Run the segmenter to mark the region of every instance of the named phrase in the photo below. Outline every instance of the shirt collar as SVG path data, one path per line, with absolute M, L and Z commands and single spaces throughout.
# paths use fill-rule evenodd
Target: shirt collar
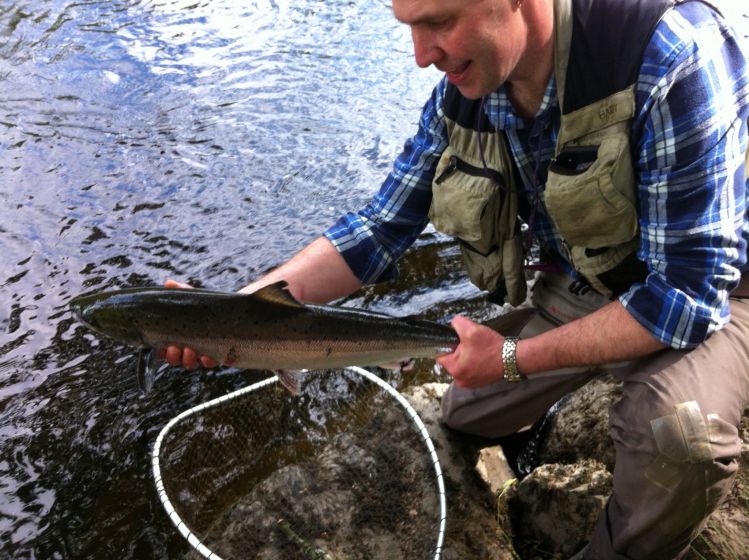
M 535 116 L 530 119 L 525 119 L 516 113 L 509 99 L 507 92 L 507 84 L 503 83 L 499 88 L 484 98 L 485 111 L 492 125 L 499 130 L 511 130 L 528 129 L 532 127 L 535 121 L 541 120 L 546 122 L 550 120 L 552 111 L 557 110 L 558 104 L 555 79 L 552 75 L 546 87 L 541 104 Z

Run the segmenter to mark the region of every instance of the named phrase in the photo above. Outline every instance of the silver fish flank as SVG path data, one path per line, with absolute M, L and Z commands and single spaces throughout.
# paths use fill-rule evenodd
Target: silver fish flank
M 171 345 L 190 348 L 224 365 L 250 369 L 293 370 L 335 368 L 351 366 L 373 366 L 421 357 L 433 357 L 453 351 L 460 341 L 452 328 L 435 322 L 393 316 L 338 306 L 304 305 L 293 298 L 282 281 L 249 294 L 218 292 L 200 289 L 136 288 L 105 292 L 75 298 L 70 305 L 77 317 L 91 329 L 126 344 L 146 350 L 164 348 Z M 145 352 L 139 366 L 140 383 L 147 389 L 151 383 L 154 364 L 153 352 Z

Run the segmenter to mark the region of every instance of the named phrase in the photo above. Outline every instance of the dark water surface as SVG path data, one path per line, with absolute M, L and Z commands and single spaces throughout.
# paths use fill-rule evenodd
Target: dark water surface
M 153 487 L 149 453 L 157 433 L 172 416 L 195 404 L 266 376 L 268 372 L 166 370 L 148 396 L 139 393 L 134 380 L 133 350 L 93 336 L 73 321 L 66 304 L 82 292 L 125 286 L 160 284 L 170 276 L 217 289 L 233 290 L 281 262 L 321 232 L 343 211 L 357 207 L 378 187 L 405 138 L 415 130 L 419 109 L 438 76 L 414 66 L 408 29 L 394 22 L 387 2 L 376 0 L 343 1 L 149 0 L 137 1 L 0 0 L 0 437 L 0 558 L 165 558 L 180 555 L 188 548 L 164 514 Z M 424 313 L 444 321 L 459 300 L 476 295 L 456 268 L 457 250 L 445 240 L 429 232 L 421 238 L 396 283 L 359 293 L 348 303 L 398 314 Z

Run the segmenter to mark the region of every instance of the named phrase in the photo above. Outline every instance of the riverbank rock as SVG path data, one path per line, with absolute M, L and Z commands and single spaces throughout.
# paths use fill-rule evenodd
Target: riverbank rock
M 500 518 L 505 518 L 514 550 L 525 560 L 568 558 L 584 545 L 612 489 L 612 475 L 614 464 L 614 447 L 608 435 L 608 409 L 621 395 L 621 385 L 608 375 L 603 375 L 570 395 L 557 406 L 554 416 L 543 431 L 543 439 L 537 443 L 539 465 L 520 482 L 511 486 L 499 499 Z M 694 542 L 686 560 L 733 560 L 749 558 L 749 410 L 742 421 L 743 449 L 736 483 L 726 501 L 709 517 L 704 530 Z
M 509 558 L 526 560 L 568 558 L 584 546 L 611 491 L 612 477 L 605 463 L 589 458 L 607 445 L 596 437 L 587 442 L 582 453 L 576 434 L 581 428 L 575 416 L 584 409 L 589 420 L 584 429 L 605 435 L 605 406 L 596 404 L 615 397 L 606 394 L 608 389 L 615 390 L 606 380 L 592 384 L 590 391 L 571 399 L 558 411 L 561 419 L 551 422 L 548 429 L 557 434 L 559 445 L 550 448 L 542 447 L 538 452 L 548 459 L 558 459 L 557 463 L 541 465 L 519 483 L 509 466 L 500 447 L 485 439 L 469 437 L 444 427 L 440 421 L 440 403 L 447 384 L 429 384 L 407 390 L 405 395 L 422 418 L 434 442 L 446 477 L 448 489 L 448 526 L 444 559 L 463 558 Z M 472 543 L 473 555 L 467 555 L 467 544 Z M 563 457 L 571 460 L 570 464 L 562 464 Z
M 522 481 L 515 477 L 496 442 L 455 432 L 441 424 L 441 400 L 447 384 L 432 383 L 405 389 L 404 394 L 427 428 L 442 466 L 446 492 L 447 518 L 442 556 L 443 560 L 538 560 L 570 558 L 585 545 L 612 490 L 613 448 L 607 433 L 608 407 L 620 397 L 620 386 L 611 378 L 603 375 L 560 402 L 555 415 L 540 433 L 545 437 L 535 442 L 540 463 Z M 399 415 L 382 410 L 374 431 L 360 434 L 357 439 L 343 432 L 318 453 L 312 468 L 292 464 L 280 469 L 246 496 L 219 529 L 222 545 L 237 551 L 246 550 L 247 541 L 238 539 L 250 526 L 261 541 L 253 544 L 258 550 L 257 558 L 283 558 L 323 552 L 333 558 L 417 558 L 411 552 L 429 550 L 434 536 L 434 520 L 424 526 L 415 511 L 438 511 L 434 493 L 425 477 L 408 467 L 425 459 L 422 446 L 406 439 L 410 428 Z M 737 483 L 727 501 L 711 517 L 686 558 L 690 560 L 733 560 L 749 558 L 749 443 L 745 443 Z M 380 487 L 372 483 L 386 467 L 395 465 L 405 476 L 397 486 Z M 298 539 L 301 527 L 312 526 L 321 519 L 336 521 L 318 529 L 319 538 Z M 368 511 L 380 510 L 385 496 L 388 506 L 382 519 L 362 517 Z M 749 442 L 749 421 L 745 417 L 742 432 L 745 442 Z M 365 484 L 348 484 L 344 481 L 371 481 Z
M 608 435 L 608 409 L 621 397 L 621 384 L 609 375 L 605 374 L 591 381 L 559 403 L 550 419 L 542 441 L 538 447 L 538 464 L 550 464 L 554 463 L 571 464 L 587 459 L 594 459 L 604 465 L 609 471 L 613 472 L 615 457 L 614 447 Z
M 614 448 L 608 434 L 608 409 L 621 396 L 621 385 L 609 375 L 601 375 L 559 402 L 535 442 L 538 466 L 506 495 L 499 505 L 505 511 L 513 529 L 513 545 L 523 560 L 566 559 L 578 552 L 587 542 L 613 488 Z
M 602 509 L 612 489 L 612 477 L 603 464 L 597 461 L 587 459 L 570 465 L 556 464 L 542 465 L 505 493 L 499 505 L 511 523 L 514 547 L 522 559 L 568 558 L 584 547 Z
M 441 422 L 441 399 L 448 384 L 433 383 L 407 389 L 404 395 L 422 419 L 434 443 L 443 471 L 447 496 L 447 525 L 442 560 L 488 559 L 497 560 L 516 560 L 507 528 L 497 522 L 496 496 L 490 485 L 501 487 L 507 482 L 506 477 L 513 475 L 497 451 L 491 459 L 491 466 L 477 467 L 485 440 L 471 438 L 448 429 Z M 479 469 L 492 473 L 491 482 L 486 482 L 479 474 Z

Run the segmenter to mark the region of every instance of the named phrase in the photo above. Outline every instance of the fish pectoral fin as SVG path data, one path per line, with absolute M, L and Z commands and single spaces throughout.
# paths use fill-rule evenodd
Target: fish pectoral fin
M 308 370 L 296 370 L 280 369 L 274 371 L 281 384 L 293 395 L 298 395 L 303 374 Z
M 249 296 L 258 298 L 271 303 L 299 308 L 303 308 L 304 304 L 295 299 L 289 291 L 287 281 L 280 281 L 264 287 L 247 295 Z
M 155 350 L 151 348 L 144 348 L 139 350 L 136 375 L 138 385 L 140 389 L 144 394 L 150 392 L 153 386 L 155 375 L 163 363 L 157 357 Z

